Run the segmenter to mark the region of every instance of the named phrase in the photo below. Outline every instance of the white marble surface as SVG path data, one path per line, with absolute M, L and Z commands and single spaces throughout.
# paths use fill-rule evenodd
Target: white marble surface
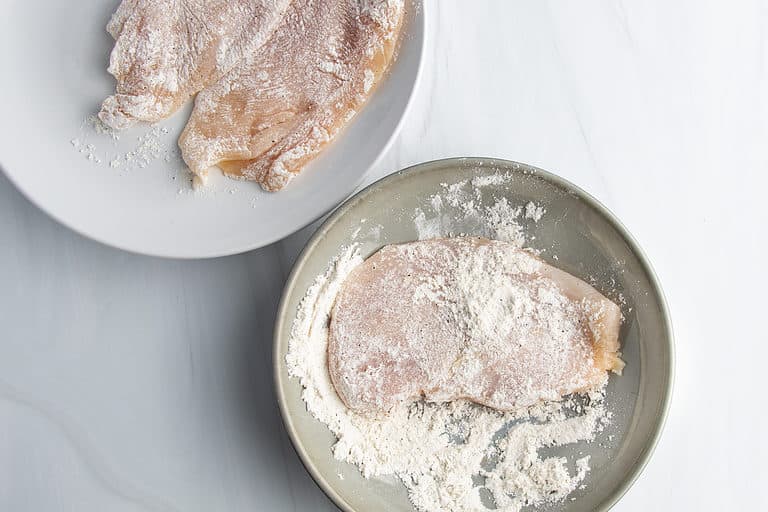
M 765 510 L 768 506 L 768 455 L 763 437 L 768 429 L 764 380 L 768 350 L 764 305 L 768 279 L 763 269 L 768 249 L 766 196 L 768 153 L 768 9 L 762 1 L 481 1 L 429 0 L 429 47 L 424 78 L 400 137 L 368 181 L 418 161 L 457 155 L 497 156 L 528 162 L 563 175 L 597 196 L 623 220 L 650 255 L 668 296 L 677 333 L 677 373 L 675 397 L 665 433 L 645 473 L 614 510 Z M 127 254 L 81 238 L 34 208 L 0 175 L 0 511 L 146 511 L 335 510 L 304 471 L 284 434 L 272 392 L 271 325 L 282 282 L 312 226 L 272 246 L 243 255 L 205 261 L 171 261 Z

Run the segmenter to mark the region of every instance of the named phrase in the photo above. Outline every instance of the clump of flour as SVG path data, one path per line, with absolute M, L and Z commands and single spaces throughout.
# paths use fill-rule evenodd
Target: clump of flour
M 356 465 L 365 477 L 395 475 L 403 482 L 414 506 L 421 511 L 480 512 L 496 509 L 515 512 L 526 506 L 556 502 L 563 499 L 580 485 L 589 471 L 589 457 L 582 457 L 575 461 L 557 456 L 542 456 L 542 450 L 578 442 L 591 442 L 608 422 L 611 414 L 605 410 L 602 391 L 503 413 L 462 400 L 440 404 L 421 402 L 399 405 L 384 415 L 366 415 L 351 411 L 340 400 L 330 379 L 327 362 L 328 326 L 334 301 L 345 278 L 363 259 L 355 246 L 346 248 L 333 260 L 325 273 L 317 277 L 300 304 L 291 334 L 286 358 L 289 374 L 299 379 L 303 388 L 302 396 L 309 412 L 329 428 L 337 438 L 332 452 L 336 459 Z M 413 218 L 421 239 L 458 234 L 454 229 L 507 241 L 520 246 L 526 241 L 521 222 L 539 220 L 544 213 L 542 206 L 512 205 L 504 197 L 485 207 L 476 191 L 480 187 L 502 183 L 507 178 L 502 175 L 490 175 L 443 187 Z M 446 218 L 446 205 L 463 212 L 455 219 Z

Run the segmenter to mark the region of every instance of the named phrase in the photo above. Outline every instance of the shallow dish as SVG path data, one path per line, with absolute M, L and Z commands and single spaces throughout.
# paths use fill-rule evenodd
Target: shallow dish
M 282 238 L 320 217 L 352 193 L 392 140 L 409 105 L 419 74 L 423 55 L 426 17 L 420 0 L 406 1 L 407 13 L 398 58 L 363 109 L 331 145 L 284 190 L 274 194 L 263 192 L 258 185 L 212 176 L 210 187 L 202 193 L 192 193 L 184 163 L 176 150 L 176 141 L 188 117 L 191 103 L 153 129 L 144 125 L 121 132 L 119 140 L 97 133 L 83 121 L 98 110 L 102 100 L 114 91 L 114 80 L 106 70 L 113 41 L 104 28 L 119 2 L 115 0 L 94 0 L 26 2 L 14 0 L 6 4 L 0 22 L 0 66 L 4 74 L 0 84 L 0 167 L 25 196 L 53 217 L 78 232 L 109 245 L 144 254 L 186 258 L 228 255 L 260 247 Z
M 654 273 L 638 245 L 618 220 L 599 202 L 562 178 L 526 165 L 497 159 L 461 158 L 419 164 L 382 179 L 350 198 L 326 220 L 307 244 L 288 279 L 278 311 L 275 332 L 274 360 L 277 398 L 287 431 L 302 462 L 325 493 L 344 511 L 412 511 L 405 489 L 395 478 L 364 479 L 355 467 L 334 459 L 330 450 L 335 438 L 326 427 L 309 414 L 300 396 L 301 384 L 288 376 L 285 360 L 291 328 L 298 304 L 317 275 L 323 272 L 342 246 L 357 242 L 365 257 L 385 244 L 409 241 L 419 238 L 411 213 L 428 203 L 428 197 L 448 185 L 477 176 L 500 173 L 512 175 L 512 180 L 484 187 L 484 192 L 495 198 L 505 197 L 513 204 L 539 203 L 548 213 L 531 227 L 532 247 L 551 248 L 541 255 L 545 260 L 581 278 L 590 280 L 600 290 L 623 296 L 624 323 L 621 334 L 623 357 L 628 365 L 621 377 L 612 376 L 607 388 L 606 405 L 613 414 L 612 424 L 593 443 L 569 445 L 560 449 L 565 456 L 579 451 L 591 456 L 591 470 L 580 488 L 565 502 L 536 510 L 601 511 L 609 509 L 629 488 L 651 456 L 663 426 L 671 398 L 673 374 L 673 336 L 665 300 Z M 360 238 L 361 227 L 381 226 Z

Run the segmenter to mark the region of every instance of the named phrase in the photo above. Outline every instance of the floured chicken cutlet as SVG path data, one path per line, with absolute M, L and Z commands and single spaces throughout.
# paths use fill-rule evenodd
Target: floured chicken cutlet
M 590 285 L 505 242 L 476 238 L 452 238 L 421 241 L 384 247 L 351 272 L 340 291 L 332 311 L 328 351 L 328 370 L 339 396 L 350 409 L 363 412 L 386 411 L 400 403 L 424 399 L 437 403 L 463 398 L 500 410 L 510 410 L 548 400 L 557 400 L 568 394 L 599 389 L 607 382 L 608 371 L 620 372 L 624 365 L 620 357 L 618 336 L 622 317 L 619 308 Z
M 403 0 L 280 0 L 262 1 L 124 0 L 107 27 L 116 40 L 108 69 L 117 79 L 117 94 L 106 99 L 98 116 L 108 125 L 119 130 L 136 121 L 155 121 L 171 115 L 192 95 L 198 93 L 193 113 L 179 140 L 184 160 L 195 175 L 204 179 L 210 167 L 218 165 L 230 177 L 256 181 L 268 191 L 280 190 L 330 142 L 363 105 L 393 59 L 404 13 Z

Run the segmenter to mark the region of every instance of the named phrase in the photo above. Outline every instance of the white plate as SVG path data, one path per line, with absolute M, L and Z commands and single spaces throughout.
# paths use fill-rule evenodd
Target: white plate
M 153 135 L 148 125 L 121 132 L 119 141 L 97 133 L 84 121 L 114 89 L 114 81 L 106 69 L 113 42 L 104 28 L 118 0 L 36 1 L 11 0 L 0 18 L 0 113 L 0 168 L 33 203 L 70 228 L 98 241 L 138 253 L 171 257 L 210 257 L 238 253 L 273 243 L 316 219 L 351 194 L 394 137 L 410 102 L 419 74 L 424 49 L 425 17 L 420 0 L 408 4 L 407 22 L 397 61 L 363 110 L 331 146 L 283 191 L 271 195 L 257 186 L 213 175 L 210 187 L 202 193 L 192 193 L 175 141 L 186 121 L 190 106 L 159 124 Z

